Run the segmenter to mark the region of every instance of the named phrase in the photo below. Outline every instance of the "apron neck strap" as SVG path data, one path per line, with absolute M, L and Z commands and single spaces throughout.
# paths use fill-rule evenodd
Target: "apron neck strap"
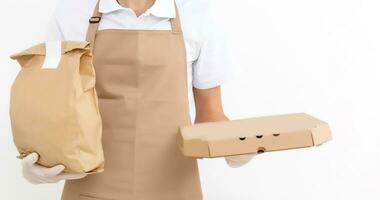
M 102 17 L 102 13 L 99 12 L 99 4 L 100 0 L 98 0 L 96 5 L 92 16 L 89 20 L 89 26 L 86 37 L 86 41 L 88 41 L 91 45 L 91 52 L 93 52 L 93 49 L 95 40 L 96 32 L 98 31 L 99 25 L 100 22 Z M 176 17 L 170 19 L 171 25 L 172 31 L 171 29 L 172 34 L 182 34 L 181 24 L 180 22 L 180 18 L 178 10 L 177 5 L 174 0 L 176 13 Z
M 173 34 L 182 34 L 181 22 L 176 2 L 174 0 L 176 14 L 175 18 L 172 18 L 170 19 L 172 31 Z
M 87 41 L 90 43 L 91 51 L 92 52 L 94 51 L 94 47 L 95 41 L 96 32 L 98 31 L 99 23 L 101 19 L 102 15 L 103 14 L 99 12 L 99 4 L 100 0 L 98 0 L 94 10 L 93 13 L 92 17 L 89 20 L 89 26 L 87 31 L 86 40 Z

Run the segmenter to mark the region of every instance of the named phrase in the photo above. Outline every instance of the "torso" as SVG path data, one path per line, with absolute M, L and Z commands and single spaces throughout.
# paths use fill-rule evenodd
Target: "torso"
M 177 17 L 171 21 L 173 30 L 120 30 L 110 29 L 97 31 L 97 24 L 92 24 L 88 31 L 87 41 L 91 42 L 93 49 L 93 62 L 96 74 L 96 89 L 99 99 L 99 107 L 102 119 L 103 128 L 102 137 L 105 159 L 105 169 L 103 173 L 90 175 L 82 179 L 67 181 L 65 185 L 62 200 L 102 199 L 111 200 L 202 200 L 202 193 L 196 159 L 183 156 L 178 146 L 178 127 L 191 124 L 188 107 L 187 82 L 187 72 L 185 45 L 179 19 Z M 102 16 L 96 12 L 93 16 Z
M 194 108 L 194 104 L 192 88 L 193 84 L 193 65 L 197 60 L 199 56 L 202 43 L 203 24 L 207 23 L 207 20 L 211 20 L 209 15 L 210 9 L 206 1 L 200 0 L 193 0 L 189 1 L 183 0 L 176 0 L 181 21 L 185 44 L 186 51 L 188 90 L 188 94 L 191 120 L 194 120 L 195 113 Z M 92 15 L 93 10 L 96 4 L 96 0 L 76 1 L 78 0 L 67 0 L 61 1 L 55 16 L 61 28 L 63 39 L 68 40 L 77 40 L 81 41 L 85 40 L 88 26 L 88 20 Z M 116 13 L 102 15 L 104 19 L 99 26 L 99 30 L 110 29 L 118 29 L 122 28 L 127 29 L 163 30 L 170 30 L 170 24 L 169 19 L 164 18 L 158 19 L 154 17 L 147 16 L 144 23 L 139 23 L 139 19 L 135 19 L 129 16 L 128 20 L 121 22 L 117 20 L 127 17 L 125 12 L 114 12 Z M 76 14 L 67 15 L 67 10 L 72 10 Z

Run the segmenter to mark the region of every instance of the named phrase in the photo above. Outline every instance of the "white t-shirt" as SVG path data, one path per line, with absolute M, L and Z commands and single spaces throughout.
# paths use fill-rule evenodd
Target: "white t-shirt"
M 178 8 L 185 42 L 187 60 L 189 95 L 190 110 L 192 119 L 194 119 L 194 104 L 192 88 L 205 89 L 215 87 L 220 85 L 232 78 L 236 74 L 231 62 L 228 43 L 228 39 L 224 31 L 222 22 L 216 18 L 212 9 L 214 1 L 196 0 L 175 0 Z M 171 30 L 170 20 L 176 15 L 175 9 L 174 0 L 156 0 L 154 4 L 144 13 L 138 17 L 135 14 L 132 9 L 125 8 L 118 4 L 116 0 L 100 0 L 99 11 L 104 14 L 99 25 L 99 29 L 139 29 L 144 30 Z M 54 13 L 47 35 L 47 41 L 60 40 L 74 40 L 85 41 L 87 30 L 89 25 L 88 20 L 92 16 L 97 0 L 60 0 Z

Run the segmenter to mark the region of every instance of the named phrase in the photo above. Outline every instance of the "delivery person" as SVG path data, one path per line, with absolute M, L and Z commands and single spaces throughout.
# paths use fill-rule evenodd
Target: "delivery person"
M 96 88 L 99 98 L 99 105 L 103 123 L 103 146 L 105 154 L 105 172 L 91 175 L 64 173 L 62 164 L 51 168 L 46 168 L 37 164 L 38 155 L 34 153 L 23 159 L 23 176 L 32 183 L 52 183 L 67 179 L 62 196 L 62 200 L 89 200 L 93 199 L 116 200 L 202 200 L 202 195 L 196 159 L 184 157 L 177 146 L 177 131 L 179 126 L 191 124 L 189 104 L 195 103 L 195 123 L 228 120 L 222 109 L 220 86 L 233 74 L 228 61 L 227 46 L 221 32 L 216 30 L 208 8 L 208 3 L 204 0 L 118 0 L 88 0 L 84 1 L 72 0 L 62 0 L 57 8 L 48 36 L 49 40 L 85 40 L 90 41 L 93 49 L 96 78 Z M 232 167 L 240 166 L 248 162 L 254 154 L 226 157 L 227 163 Z

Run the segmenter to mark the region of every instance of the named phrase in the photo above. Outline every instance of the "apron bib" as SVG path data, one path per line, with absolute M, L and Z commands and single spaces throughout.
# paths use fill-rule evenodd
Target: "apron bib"
M 192 200 L 201 200 L 202 196 L 198 168 L 196 159 L 184 157 L 177 144 L 177 134 L 179 126 L 191 124 L 188 101 L 186 51 L 177 8 L 176 18 L 171 19 L 172 30 L 121 30 L 111 29 L 97 31 L 101 15 L 98 10 L 97 4 L 88 31 L 86 40 L 92 43 L 94 58 L 93 62 L 96 73 L 96 88 L 99 99 L 99 107 L 103 123 L 103 145 L 105 157 L 105 169 L 104 173 L 89 175 L 83 179 L 66 181 L 62 196 L 62 200 Z

